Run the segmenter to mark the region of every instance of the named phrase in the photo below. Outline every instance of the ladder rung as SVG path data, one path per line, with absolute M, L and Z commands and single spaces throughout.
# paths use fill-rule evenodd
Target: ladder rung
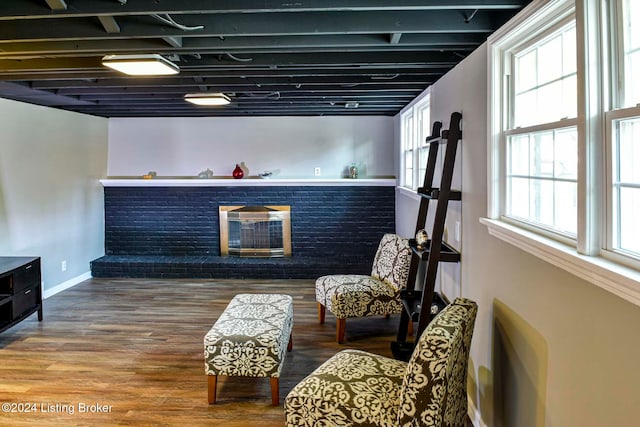
M 444 241 L 441 244 L 439 262 L 460 262 L 460 253 Z M 428 240 L 424 248 L 419 248 L 415 239 L 410 239 L 409 244 L 413 252 L 419 256 L 423 260 L 427 260 L 430 254 L 431 240 Z
M 426 143 L 431 143 L 436 142 L 434 143 L 444 144 L 448 142 L 449 132 L 449 130 L 442 130 L 441 136 L 430 136 L 425 139 Z M 462 131 L 459 131 L 459 136 L 458 140 L 459 142 L 462 138 Z
M 417 189 L 417 193 L 422 196 L 429 199 L 438 199 L 440 196 L 440 188 L 429 188 L 421 187 Z M 461 191 L 457 190 L 450 190 L 448 199 L 451 200 L 457 201 L 461 200 Z

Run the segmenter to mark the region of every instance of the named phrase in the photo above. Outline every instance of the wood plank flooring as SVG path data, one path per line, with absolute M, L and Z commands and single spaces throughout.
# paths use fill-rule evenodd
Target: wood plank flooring
M 91 279 L 44 301 L 44 320 L 39 324 L 36 314 L 0 335 L 0 403 L 7 403 L 19 412 L 0 411 L 0 426 L 118 425 L 183 426 L 216 425 L 225 426 L 281 426 L 285 423 L 282 402 L 291 388 L 320 364 L 338 351 L 347 348 L 357 348 L 391 357 L 389 345 L 397 333 L 399 316 L 347 320 L 346 343 L 340 345 L 335 342 L 335 317 L 328 312 L 325 325 L 318 324 L 313 280 L 211 280 Z M 218 402 L 214 405 L 207 404 L 207 384 L 203 359 L 203 337 L 234 295 L 242 292 L 265 293 L 285 293 L 294 297 L 293 351 L 286 355 L 280 382 L 280 407 L 272 407 L 268 378 L 220 378 L 218 385 Z

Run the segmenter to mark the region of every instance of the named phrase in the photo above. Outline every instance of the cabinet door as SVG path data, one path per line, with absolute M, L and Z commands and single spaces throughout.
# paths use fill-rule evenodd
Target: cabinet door
M 27 288 L 29 289 L 24 289 L 14 294 L 13 299 L 13 317 L 14 319 L 19 317 L 23 314 L 37 305 L 38 299 L 38 289 L 34 288 Z
M 39 260 L 35 260 L 13 271 L 13 290 L 14 294 L 19 294 L 22 289 L 40 286 L 40 264 Z

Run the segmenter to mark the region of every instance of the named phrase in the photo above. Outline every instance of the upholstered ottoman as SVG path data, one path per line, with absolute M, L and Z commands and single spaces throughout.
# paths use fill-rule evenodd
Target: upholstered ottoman
M 291 335 L 293 320 L 293 305 L 291 296 L 278 294 L 237 294 L 230 302 L 224 311 L 204 338 L 205 371 L 208 377 L 208 403 L 216 403 L 216 394 L 217 376 L 270 377 L 272 405 L 279 406 L 279 378 L 286 351 L 291 351 L 292 347 Z

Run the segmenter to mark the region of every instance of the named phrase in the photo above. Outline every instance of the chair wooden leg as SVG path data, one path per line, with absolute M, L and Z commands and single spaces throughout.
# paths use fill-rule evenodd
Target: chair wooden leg
M 322 304 L 318 302 L 318 319 L 320 324 L 324 324 L 325 322 L 325 306 Z
M 346 319 L 335 319 L 337 320 L 336 325 L 336 341 L 340 344 L 344 342 L 345 331 L 346 327 Z
M 208 381 L 208 403 L 211 404 L 215 404 L 216 400 L 217 378 L 217 376 L 213 375 L 207 375 Z
M 279 406 L 279 378 L 275 377 L 270 377 L 270 382 L 272 398 L 272 405 L 275 406 Z
M 409 336 L 413 336 L 413 322 L 410 318 L 408 325 L 407 331 Z
M 291 352 L 293 347 L 292 337 L 292 333 L 291 332 L 290 336 L 287 349 L 288 352 Z
M 384 317 L 386 318 L 384 319 L 389 319 L 390 318 L 390 314 L 386 314 Z

